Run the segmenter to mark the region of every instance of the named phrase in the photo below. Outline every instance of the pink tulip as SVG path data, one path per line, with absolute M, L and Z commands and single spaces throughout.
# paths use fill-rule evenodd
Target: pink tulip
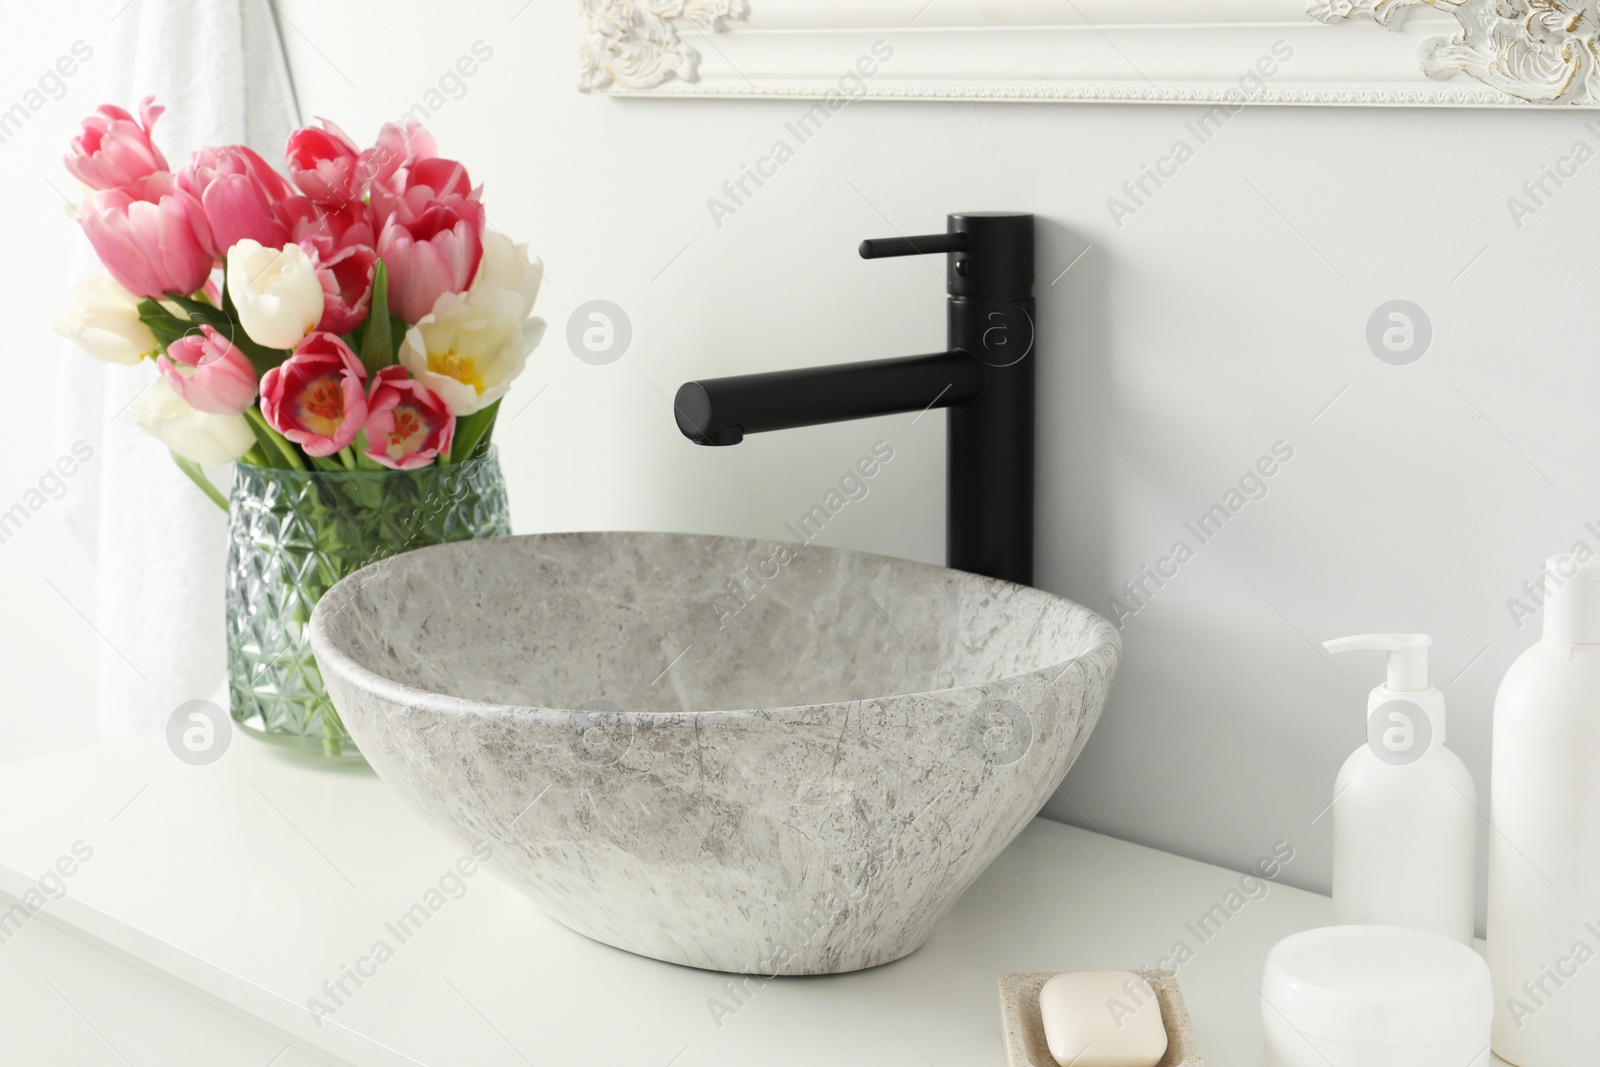
M 153 104 L 154 97 L 147 97 L 141 103 L 139 120 L 122 108 L 103 104 L 96 113 L 83 121 L 81 134 L 71 141 L 72 151 L 65 159 L 66 168 L 89 187 L 100 191 L 133 187 L 150 175 L 168 170 L 167 161 L 151 139 L 152 126 L 164 109 Z
M 304 196 L 291 196 L 280 204 L 279 214 L 289 229 L 289 240 L 297 243 L 307 239 L 329 239 L 335 247 L 343 248 L 357 245 L 375 247 L 377 232 L 372 223 L 367 205 L 359 202 L 343 205 L 314 201 Z
M 255 151 L 244 145 L 227 145 L 202 148 L 194 154 L 189 165 L 178 174 L 178 185 L 198 198 L 212 181 L 226 175 L 242 175 L 261 188 L 270 200 L 277 202 L 293 194 L 293 190 L 286 179 Z
M 421 161 L 435 157 L 437 152 L 435 139 L 421 125 L 409 120 L 403 128 L 391 122 L 381 127 L 374 146 L 361 154 L 360 169 L 373 189 L 386 189 L 397 193 L 405 188 L 405 172 Z
M 464 165 L 456 161 L 438 157 L 417 162 L 409 171 L 407 181 L 407 190 L 425 186 L 433 189 L 436 197 L 451 195 L 468 196 L 473 190 Z
M 202 204 L 212 235 L 211 251 L 217 259 L 225 258 L 228 249 L 241 240 L 250 239 L 269 247 L 281 247 L 287 240 L 287 230 L 274 216 L 271 203 L 265 197 L 262 190 L 243 175 L 225 175 L 212 182 L 205 191 Z
M 342 206 L 359 203 L 366 195 L 359 155 L 354 145 L 339 127 L 325 119 L 319 119 L 323 128 L 307 127 L 294 131 L 288 139 L 286 147 L 286 164 L 292 181 L 306 196 L 315 201 Z
M 324 312 L 317 328 L 334 334 L 346 333 L 366 318 L 369 312 L 377 255 L 371 247 L 357 245 L 341 248 L 336 247 L 330 237 L 303 239 L 299 244 L 310 256 L 324 292 Z
M 410 222 L 436 204 L 453 202 L 462 198 L 478 199 L 479 191 L 473 191 L 465 166 L 456 161 L 435 157 L 420 162 L 406 171 L 403 188 L 396 190 L 375 188 L 372 197 L 372 211 L 381 222 L 387 222 L 389 218 L 398 215 L 403 221 Z
M 173 342 L 157 361 L 160 371 L 174 390 L 196 410 L 210 414 L 239 415 L 251 406 L 257 394 L 257 383 L 254 370 L 247 357 L 225 336 L 209 325 L 200 325 L 200 333 L 190 333 Z
M 335 334 L 314 331 L 299 344 L 286 362 L 268 370 L 261 380 L 261 410 L 267 422 L 289 440 L 301 446 L 309 456 L 329 456 L 351 444 L 367 419 L 368 407 L 364 391 L 366 370 L 349 346 Z
M 225 258 L 228 249 L 242 239 L 251 239 L 269 247 L 280 247 L 289 240 L 288 227 L 280 216 L 282 202 L 293 193 L 290 185 L 265 160 L 248 147 L 235 145 L 205 148 L 195 153 L 190 165 L 176 175 L 175 185 L 201 202 L 209 232 L 208 249 L 217 260 Z
M 456 420 L 443 400 L 419 381 L 411 378 L 404 366 L 387 366 L 376 373 L 368 399 L 368 416 L 364 429 L 368 447 L 364 454 L 386 467 L 397 470 L 409 470 L 428 465 L 442 452 L 448 450 L 452 442 Z
M 396 216 L 409 225 L 431 208 L 443 204 L 453 204 L 462 199 L 479 200 L 482 189 L 473 189 L 465 167 L 459 162 L 434 156 L 419 160 L 395 175 L 384 185 L 373 183 L 371 199 L 371 211 L 375 221 L 380 227 Z
M 135 200 L 122 190 L 106 190 L 90 195 L 81 208 L 81 225 L 105 268 L 121 286 L 141 297 L 159 298 L 171 293 L 188 296 L 205 285 L 214 261 L 208 246 L 210 232 L 200 204 L 191 196 L 176 189 L 153 200 Z
M 465 291 L 474 277 L 482 256 L 483 207 L 476 199 L 454 196 L 434 203 L 414 217 L 406 218 L 407 212 L 395 213 L 385 224 L 378 239 L 377 254 L 385 260 L 389 281 L 388 291 L 391 310 L 408 323 L 414 324 L 431 311 L 440 295 Z
M 465 168 L 458 162 L 438 157 L 432 136 L 418 124 L 410 123 L 403 129 L 391 123 L 381 128 L 376 146 L 363 155 L 363 163 L 372 167 L 370 216 L 379 231 L 377 251 L 388 267 L 391 309 L 409 324 L 431 311 L 435 302 L 443 293 L 463 291 L 470 285 L 482 256 L 483 210 L 480 201 L 481 189 L 474 189 Z

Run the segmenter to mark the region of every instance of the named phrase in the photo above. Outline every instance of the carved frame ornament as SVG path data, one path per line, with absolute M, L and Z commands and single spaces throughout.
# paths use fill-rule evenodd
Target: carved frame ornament
M 673 78 L 693 83 L 698 80 L 699 51 L 684 41 L 682 32 L 706 34 L 719 31 L 725 19 L 743 19 L 748 13 L 747 0 L 582 0 L 583 34 L 580 44 L 580 88 L 587 92 L 613 87 L 629 90 L 650 90 Z
M 1461 27 L 1456 35 L 1430 37 L 1424 41 L 1417 56 L 1419 69 L 1430 78 L 1447 78 L 1459 72 L 1520 101 L 1537 104 L 1595 104 L 1600 98 L 1599 25 L 1588 4 L 1563 0 L 1308 0 L 1307 13 L 1325 24 L 1366 18 L 1389 28 L 1410 9 L 1425 6 L 1451 15 Z
M 822 98 L 838 92 L 840 79 L 875 40 L 886 41 L 901 60 L 862 80 L 861 96 L 891 99 L 1491 106 L 1600 106 L 1600 19 L 1591 0 L 1215 0 L 1200 21 L 1190 0 L 753 0 L 692 0 L 581 0 L 580 89 L 616 95 Z M 1255 59 L 1294 56 L 1266 72 Z

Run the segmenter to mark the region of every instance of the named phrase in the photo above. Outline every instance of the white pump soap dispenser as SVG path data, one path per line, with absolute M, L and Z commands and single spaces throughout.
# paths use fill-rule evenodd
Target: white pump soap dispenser
M 1371 690 L 1367 706 L 1368 743 L 1350 756 L 1339 772 L 1332 806 L 1334 827 L 1333 896 L 1336 923 L 1409 927 L 1441 934 L 1472 946 L 1475 924 L 1476 791 L 1469 769 L 1446 745 L 1445 701 L 1442 693 L 1427 682 L 1427 651 L 1432 639 L 1424 635 L 1371 634 L 1328 641 L 1327 651 L 1379 650 L 1388 652 L 1387 683 Z

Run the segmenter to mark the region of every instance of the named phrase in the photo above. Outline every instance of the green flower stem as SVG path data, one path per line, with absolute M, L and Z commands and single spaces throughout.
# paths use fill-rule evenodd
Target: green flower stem
M 358 432 L 355 440 L 350 448 L 354 455 L 354 469 L 361 471 L 381 471 L 387 469 L 367 455 L 370 446 L 364 430 Z
M 229 509 L 228 499 L 210 480 L 205 474 L 200 464 L 171 451 L 172 458 L 180 470 L 214 502 L 226 513 Z
M 269 445 L 285 459 L 290 468 L 303 471 L 307 469 L 296 447 L 267 423 L 259 408 L 253 406 L 246 409 L 244 414 L 264 447 Z
M 331 701 L 326 701 L 320 705 L 320 717 L 323 735 L 323 750 L 326 755 L 332 757 L 341 756 L 348 742 L 348 732 Z M 354 750 L 353 744 L 349 746 Z

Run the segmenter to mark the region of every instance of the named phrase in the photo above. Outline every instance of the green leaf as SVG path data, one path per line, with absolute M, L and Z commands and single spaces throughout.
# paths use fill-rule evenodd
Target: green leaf
M 448 456 L 443 462 L 456 463 L 475 458 L 482 450 L 486 450 L 500 405 L 499 399 L 471 414 L 458 417 L 453 442 Z
M 171 452 L 172 458 L 182 472 L 225 512 L 230 508 L 227 497 L 209 480 L 200 464 L 175 452 Z
M 180 306 L 188 316 L 187 323 L 210 325 L 238 344 L 234 335 L 243 333 L 225 311 L 207 302 L 168 292 L 167 300 Z
M 215 324 L 228 320 L 223 310 L 207 300 L 203 300 L 171 292 L 167 292 L 166 301 L 179 305 L 195 321 L 207 321 Z
M 176 317 L 167 309 L 154 299 L 147 298 L 140 301 L 137 307 L 138 317 L 152 332 L 162 350 L 186 333 L 190 324 Z
M 398 362 L 398 353 L 411 326 L 398 316 L 390 314 L 391 336 L 393 340 L 393 350 L 391 356 L 392 362 Z
M 380 369 L 395 362 L 396 345 L 387 296 L 387 272 L 383 259 L 377 259 L 374 271 L 371 304 L 362 334 L 360 356 L 369 377 L 375 376 Z

